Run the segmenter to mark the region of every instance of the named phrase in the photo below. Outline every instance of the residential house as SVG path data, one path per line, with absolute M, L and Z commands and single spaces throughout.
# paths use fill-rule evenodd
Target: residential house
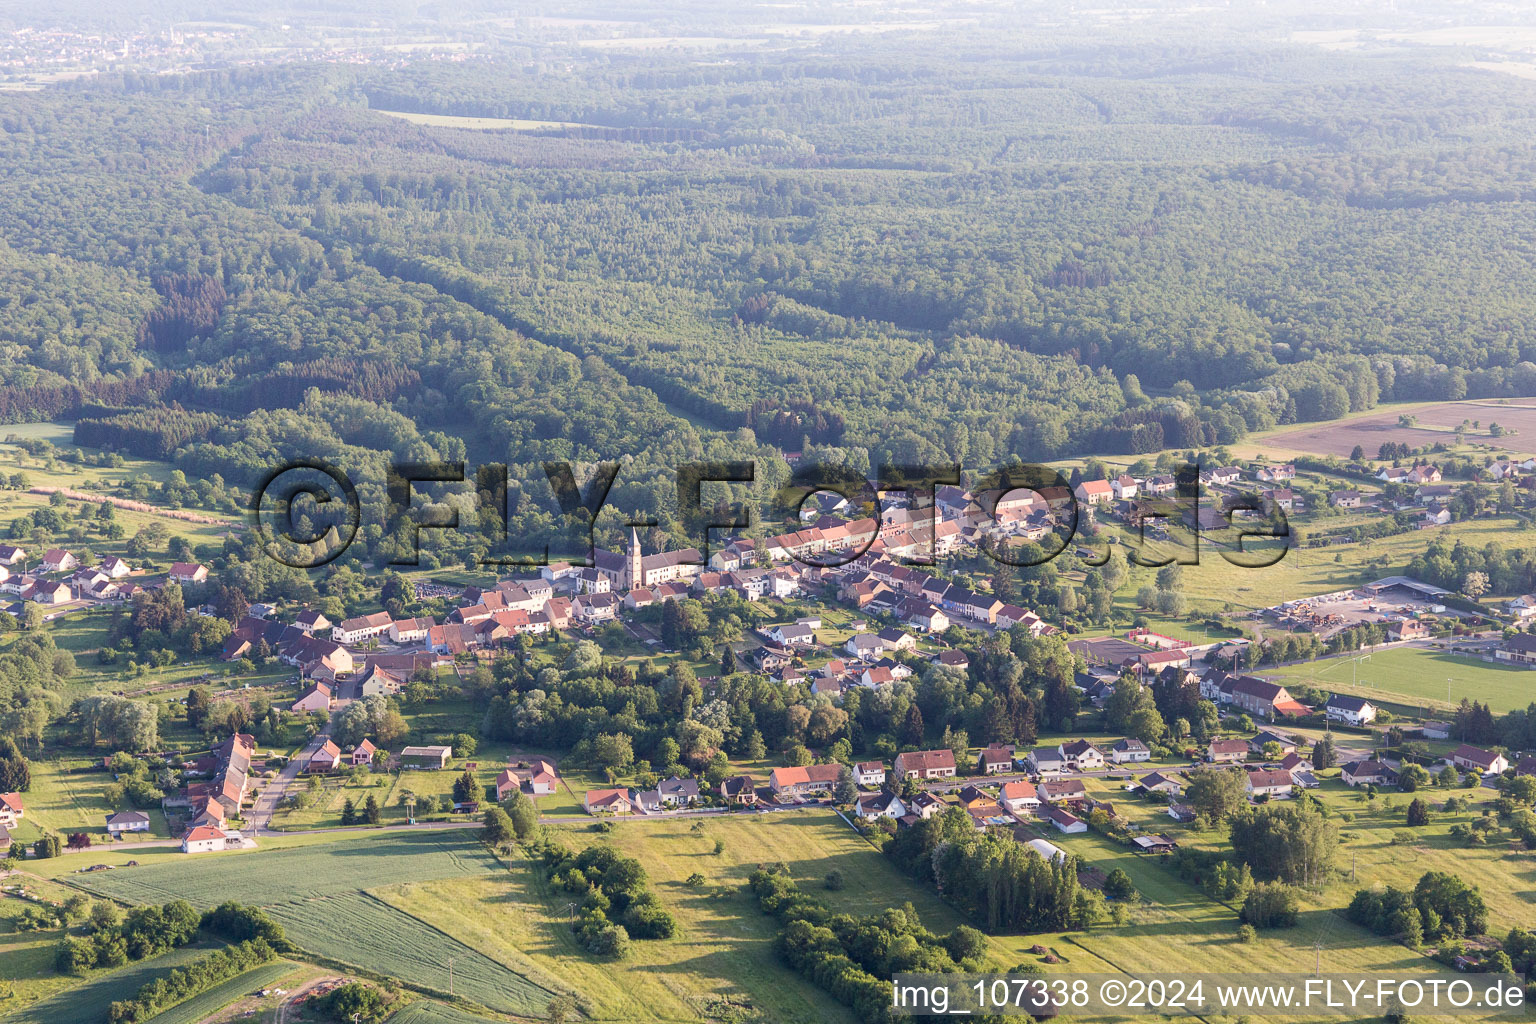
M 13 826 L 25 817 L 24 803 L 21 794 L 17 792 L 0 793 L 0 825 Z
M 1377 708 L 1364 698 L 1332 694 L 1325 705 L 1325 712 L 1328 720 L 1354 726 L 1362 726 L 1373 722 L 1377 715 Z
M 1510 600 L 1505 607 L 1517 620 L 1525 620 L 1536 614 L 1536 595 L 1526 594 Z
M 1350 509 L 1362 507 L 1363 499 L 1361 492 L 1357 490 L 1336 490 L 1329 493 L 1329 503 L 1332 507 Z
M 917 643 L 914 637 L 895 627 L 889 627 L 876 634 L 887 650 L 901 651 L 912 651 L 916 649 Z
M 1029 813 L 1038 808 L 1041 802 L 1035 786 L 1027 780 L 1020 780 L 1003 783 L 999 795 L 999 803 L 1010 810 L 1019 813 Z
M 183 585 L 201 583 L 207 580 L 210 572 L 208 566 L 198 563 L 175 562 L 171 567 L 168 577 L 171 582 Z
M 878 635 L 870 633 L 857 633 L 849 638 L 845 645 L 845 650 L 854 657 L 869 660 L 873 660 L 881 656 L 888 647 Z
M 936 660 L 941 666 L 960 671 L 968 670 L 969 664 L 969 658 L 964 652 L 956 650 L 947 650 L 939 653 Z
M 329 710 L 333 699 L 332 689 L 326 682 L 315 682 L 301 697 L 290 706 L 290 711 L 299 713 L 303 713 Z
M 331 638 L 334 643 L 355 645 L 389 631 L 394 621 L 390 613 L 381 611 L 370 615 L 350 618 L 332 628 Z
M 1139 786 L 1144 792 L 1153 793 L 1162 793 L 1174 798 L 1181 796 L 1183 791 L 1183 784 L 1177 779 L 1161 772 L 1153 772 L 1139 779 Z
M 628 790 L 620 788 L 589 789 L 583 797 L 583 808 L 589 815 L 620 814 L 632 813 L 633 807 Z
M 984 774 L 997 774 L 1010 771 L 1014 768 L 1013 750 L 1011 746 L 1000 744 L 993 744 L 981 750 L 978 757 L 978 771 Z
M 1075 487 L 1073 492 L 1078 501 L 1090 506 L 1096 506 L 1104 504 L 1112 500 L 1114 493 L 1110 483 L 1104 480 L 1083 480 Z
M 294 625 L 303 632 L 311 634 L 327 632 L 333 629 L 333 625 L 325 615 L 317 610 L 305 609 L 298 614 L 294 621 Z
M 365 738 L 350 752 L 350 762 L 354 767 L 361 766 L 371 766 L 377 748 L 370 740 Z
M 1277 489 L 1267 489 L 1261 493 L 1261 498 L 1266 507 L 1278 508 L 1287 511 L 1293 510 L 1295 505 L 1295 495 L 1291 488 L 1279 488 Z
M 1297 740 L 1292 735 L 1268 729 L 1262 729 L 1248 741 L 1249 752 L 1256 755 L 1262 755 L 1266 746 L 1274 742 L 1279 748 L 1282 756 L 1289 753 L 1294 753 L 1298 747 Z
M 573 611 L 577 618 L 589 623 L 597 623 L 615 619 L 623 600 L 611 592 L 584 594 L 577 597 L 573 603 Z
M 60 548 L 54 548 L 46 551 L 43 555 L 38 567 L 38 571 L 43 573 L 66 572 L 76 569 L 79 565 L 78 559 L 68 550 Z
M 843 766 L 835 763 L 819 765 L 779 767 L 770 772 L 769 787 L 778 800 L 801 798 L 829 792 L 834 788 L 840 778 Z
M 720 794 L 725 803 L 741 806 L 753 806 L 757 801 L 756 781 L 750 776 L 743 775 L 723 779 L 720 784 Z
M 199 825 L 191 828 L 182 836 L 181 851 L 185 853 L 198 853 L 211 852 L 226 849 L 230 837 L 226 832 L 213 826 Z
M 26 556 L 25 550 L 17 546 L 8 544 L 0 544 L 0 566 L 12 566 L 24 563 Z
M 1062 760 L 1080 771 L 1091 771 L 1102 769 L 1105 764 L 1105 755 L 1088 740 L 1077 739 L 1062 744 L 1057 748 Z
M 1246 741 L 1239 739 L 1218 739 L 1210 741 L 1207 750 L 1207 760 L 1214 763 L 1239 763 L 1245 760 L 1248 754 L 1248 745 Z
M 112 556 L 103 560 L 100 565 L 100 571 L 112 579 L 120 579 L 131 574 L 133 568 L 125 561 L 117 556 Z
M 1116 500 L 1129 500 L 1135 498 L 1139 492 L 1139 484 L 1136 478 L 1123 474 L 1110 481 L 1111 492 Z
M 1347 786 L 1354 787 L 1367 784 L 1380 786 L 1395 784 L 1398 776 L 1396 771 L 1383 762 L 1375 760 L 1357 760 L 1344 764 L 1341 768 L 1341 779 Z
M 1276 797 L 1289 795 L 1294 785 L 1291 772 L 1284 769 L 1254 771 L 1247 773 L 1246 790 L 1250 798 L 1269 797 Z
M 909 802 L 909 810 L 914 814 L 923 819 L 931 818 L 935 814 L 940 813 L 949 805 L 934 793 L 924 791 L 920 793 Z
M 896 776 L 901 779 L 910 778 L 918 778 L 922 779 L 952 777 L 956 774 L 956 765 L 953 751 L 948 749 L 902 752 L 895 757 L 894 768 Z
M 431 617 L 422 617 L 397 620 L 391 622 L 388 632 L 391 640 L 398 644 L 418 643 L 426 639 L 431 629 L 436 623 Z
M 656 788 L 663 804 L 668 807 L 683 807 L 690 806 L 698 801 L 700 793 L 697 780 L 691 778 L 683 779 L 674 776 L 659 783 Z
M 859 795 L 854 809 L 859 817 L 866 820 L 874 820 L 881 817 L 898 819 L 909 813 L 899 796 L 885 791 Z
M 1434 484 L 1442 481 L 1442 473 L 1437 467 L 1430 465 L 1415 465 L 1405 476 L 1404 482 L 1411 485 Z
M 150 828 L 150 818 L 144 813 L 137 811 L 123 811 L 115 814 L 109 815 L 105 819 L 107 831 L 114 836 L 132 832 L 147 832 Z
M 1289 481 L 1295 478 L 1296 472 L 1294 464 L 1287 464 L 1279 466 L 1262 466 L 1254 473 L 1258 482 L 1273 483 Z
M 1484 775 L 1493 774 L 1500 774 L 1510 767 L 1508 759 L 1503 755 L 1466 744 L 1462 744 L 1452 751 L 1447 760 L 1452 764 L 1464 770 L 1475 770 Z
M 853 769 L 854 779 L 857 785 L 864 787 L 875 787 L 884 785 L 887 777 L 887 770 L 883 761 L 869 761 L 856 764 Z
M 1086 787 L 1081 779 L 1078 778 L 1044 780 L 1036 787 L 1039 798 L 1046 803 L 1056 803 L 1078 801 L 1087 799 Z
M 1058 748 L 1051 748 L 1043 747 L 1032 750 L 1026 759 L 1027 766 L 1037 775 L 1057 774 L 1066 770 L 1067 765 Z
M 291 712 L 303 713 L 329 710 L 333 699 L 331 687 L 326 682 L 316 682 L 296 701 L 290 707 Z
M 1136 762 L 1142 762 L 1150 760 L 1150 749 L 1143 741 L 1132 737 L 1127 737 L 1119 740 L 1110 748 L 1110 759 L 1117 764 Z
M 812 646 L 815 642 L 815 633 L 813 627 L 796 623 L 772 626 L 767 629 L 766 636 L 780 646 Z
M 341 760 L 341 751 L 334 741 L 327 739 L 310 757 L 307 763 L 306 770 L 311 773 L 329 772 L 335 769 Z
M 1436 502 L 1425 507 L 1421 520 L 1422 525 L 1430 526 L 1448 525 L 1452 520 L 1452 513 L 1448 506 Z

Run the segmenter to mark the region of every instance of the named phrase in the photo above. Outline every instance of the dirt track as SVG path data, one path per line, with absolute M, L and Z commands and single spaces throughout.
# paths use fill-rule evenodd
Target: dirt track
M 99 503 L 106 502 L 124 510 L 156 515 L 188 522 L 200 524 L 224 526 L 238 529 L 239 525 L 225 519 L 179 509 L 166 509 L 144 502 L 77 491 L 72 489 L 47 486 L 34 486 L 29 489 L 29 493 L 48 496 L 59 492 L 71 500 Z

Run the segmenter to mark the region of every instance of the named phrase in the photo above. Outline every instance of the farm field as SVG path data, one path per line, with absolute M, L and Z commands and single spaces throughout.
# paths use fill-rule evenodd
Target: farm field
M 410 1004 L 392 1015 L 388 1020 L 388 1024 L 496 1024 L 492 1019 L 476 1015 L 458 1007 L 432 1000 L 421 1000 Z
M 866 842 L 828 810 L 754 816 L 746 815 L 708 820 L 697 834 L 686 821 L 621 822 L 605 837 L 582 825 L 553 828 L 572 849 L 606 841 L 645 864 L 654 891 L 679 920 L 679 934 L 670 940 L 632 942 L 630 957 L 615 964 L 594 958 L 581 949 L 567 925 L 564 894 L 547 891 L 530 861 L 514 861 L 511 873 L 405 885 L 376 893 L 380 898 L 453 933 L 500 960 L 525 963 L 530 977 L 574 990 L 585 1016 L 620 1021 L 693 1020 L 715 1016 L 709 1011 L 722 997 L 782 1024 L 853 1020 L 845 1008 L 778 963 L 770 947 L 777 924 L 759 910 L 744 883 L 759 863 L 785 862 L 798 882 L 839 909 L 862 914 L 912 900 L 931 928 L 944 931 L 962 920 L 933 894 L 909 884 Z M 845 891 L 826 892 L 821 879 L 833 868 L 841 869 L 848 883 Z M 684 882 L 696 871 L 707 881 L 695 889 Z M 721 856 L 713 853 L 716 838 L 726 845 Z
M 1536 672 L 1431 650 L 1399 647 L 1373 652 L 1367 662 L 1341 657 L 1300 665 L 1255 670 L 1255 674 L 1280 681 L 1295 680 L 1344 693 L 1387 700 L 1400 699 L 1403 703 L 1443 710 L 1455 707 L 1463 698 L 1488 704 L 1496 714 L 1522 708 L 1536 700 Z M 1352 672 L 1357 674 L 1357 682 L 1352 683 Z M 1446 701 L 1448 679 L 1450 701 Z
M 1258 568 L 1235 565 L 1221 556 L 1231 548 L 1202 542 L 1198 564 L 1183 566 L 1181 587 L 1191 611 L 1254 610 L 1289 600 L 1347 589 L 1403 570 L 1431 539 L 1446 538 L 1479 548 L 1489 543 L 1508 545 L 1518 540 L 1521 520 L 1515 515 L 1495 515 L 1425 531 L 1415 531 L 1362 543 L 1315 549 L 1290 549 L 1273 565 Z M 1155 580 L 1155 568 L 1133 566 L 1127 581 L 1116 593 L 1116 608 L 1128 620 L 1140 611 L 1133 606 L 1138 588 Z M 1277 553 L 1273 545 L 1248 541 L 1244 550 L 1254 554 L 1254 561 L 1268 560 Z
M 310 952 L 412 985 L 465 997 L 500 1012 L 533 1016 L 544 1008 L 554 993 L 454 937 L 455 927 L 436 928 L 364 892 L 351 891 L 302 900 L 290 900 L 267 906 L 268 912 L 283 925 L 291 941 Z
M 451 958 L 453 991 L 502 1012 L 528 1014 L 542 1009 L 551 993 L 453 938 L 451 926 L 440 931 L 361 891 L 405 882 L 482 875 L 498 870 L 498 861 L 462 832 L 417 831 L 393 833 L 234 856 L 242 857 L 239 871 L 231 872 L 227 859 L 212 854 L 198 860 L 163 860 L 151 866 L 72 877 L 71 882 L 89 891 L 133 903 L 159 903 L 179 897 L 205 908 L 228 899 L 264 906 L 284 926 L 294 944 L 318 955 L 435 990 L 449 992 Z
M 281 979 L 297 972 L 302 967 L 291 962 L 279 960 L 275 962 L 261 965 L 211 988 L 148 1019 L 144 1024 L 196 1024 L 245 996 L 276 983 Z
M 483 847 L 461 831 L 392 832 L 273 851 L 204 856 L 71 878 L 78 887 L 130 903 L 162 903 L 178 897 L 205 908 L 229 899 L 268 905 L 271 893 L 282 893 L 287 900 L 298 901 L 409 881 L 485 873 L 496 870 L 499 864 Z M 232 872 L 228 857 L 241 857 L 240 870 Z
M 215 947 L 208 944 L 194 944 L 110 971 L 98 972 L 85 979 L 60 979 L 77 983 L 47 998 L 0 1018 L 5 1024 L 104 1024 L 110 1002 L 130 998 L 144 984 L 192 961 Z M 48 933 L 49 967 L 51 972 L 51 947 L 57 940 L 57 933 Z
M 1404 443 L 1416 447 L 1454 440 L 1455 428 L 1465 420 L 1476 421 L 1480 427 L 1469 430 L 1467 436 L 1496 447 L 1517 450 L 1522 443 L 1521 436 L 1536 433 L 1536 406 L 1527 399 L 1446 402 L 1414 406 L 1411 411 L 1417 422 L 1412 426 L 1399 426 L 1400 409 L 1326 423 L 1311 424 L 1264 435 L 1265 445 L 1303 452 L 1347 457 L 1356 445 L 1363 447 L 1367 455 L 1373 457 L 1383 443 Z M 1497 438 L 1488 437 L 1487 428 L 1492 421 L 1515 434 Z

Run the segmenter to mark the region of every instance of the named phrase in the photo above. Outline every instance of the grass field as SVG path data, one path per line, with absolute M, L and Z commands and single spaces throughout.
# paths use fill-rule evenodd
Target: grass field
M 1410 648 L 1394 648 L 1371 653 L 1369 662 L 1340 658 L 1281 668 L 1259 670 L 1257 674 L 1282 680 L 1301 680 L 1318 687 L 1370 698 L 1399 699 L 1404 703 L 1447 709 L 1465 698 L 1487 704 L 1496 714 L 1524 707 L 1536 700 L 1536 672 L 1441 652 Z M 1352 673 L 1357 673 L 1357 682 L 1352 682 Z
M 190 962 L 213 948 L 207 945 L 192 945 L 110 971 L 98 973 L 48 998 L 0 1018 L 6 1024 L 105 1024 L 109 1005 L 114 1001 L 130 998 L 146 983 Z M 50 934 L 50 950 L 57 937 L 57 932 Z
M 175 1006 L 170 1007 L 146 1021 L 145 1024 L 197 1024 L 238 1000 L 254 992 L 272 985 L 301 968 L 290 961 L 279 961 L 265 964 L 225 981 Z

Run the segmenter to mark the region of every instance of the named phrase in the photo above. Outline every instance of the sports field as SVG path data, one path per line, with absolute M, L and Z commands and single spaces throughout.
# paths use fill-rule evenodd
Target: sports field
M 1368 660 L 1337 658 L 1283 668 L 1258 670 L 1256 674 L 1281 680 L 1301 680 L 1322 689 L 1443 709 L 1457 705 L 1463 698 L 1487 704 L 1496 713 L 1522 708 L 1536 700 L 1536 672 L 1425 649 L 1400 647 L 1370 653 Z

